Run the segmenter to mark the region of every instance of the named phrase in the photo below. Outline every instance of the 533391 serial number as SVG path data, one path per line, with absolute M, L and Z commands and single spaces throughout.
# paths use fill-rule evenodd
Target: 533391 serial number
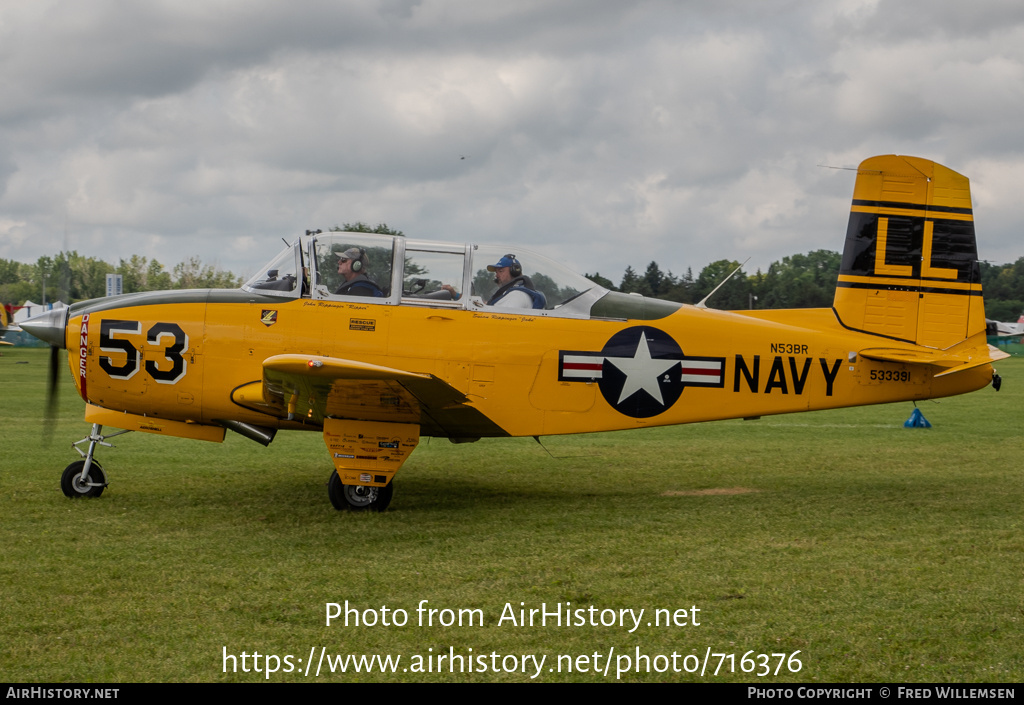
M 910 382 L 910 373 L 905 370 L 871 370 L 869 376 L 870 380 L 886 382 Z

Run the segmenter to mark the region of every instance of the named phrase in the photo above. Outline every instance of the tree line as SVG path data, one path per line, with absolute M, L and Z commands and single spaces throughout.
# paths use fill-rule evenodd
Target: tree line
M 832 305 L 841 259 L 841 253 L 827 250 L 816 250 L 805 254 L 796 254 L 771 263 L 765 273 L 758 269 L 752 276 L 740 270 L 716 291 L 708 303 L 709 307 L 726 310 L 797 308 L 826 308 Z M 699 303 L 741 264 L 735 261 L 720 260 L 707 265 L 695 278 L 690 267 L 681 277 L 662 270 L 653 260 L 642 273 L 628 266 L 618 285 L 598 273 L 585 275 L 608 289 L 691 304 Z M 1004 321 L 1016 321 L 1024 312 L 1024 256 L 1013 263 L 997 265 L 981 261 L 980 271 L 987 318 Z
M 43 303 L 44 293 L 47 304 L 58 300 L 70 303 L 86 299 L 101 297 L 106 294 L 106 274 L 113 273 L 122 275 L 122 289 L 124 293 L 158 290 L 204 288 L 235 288 L 244 283 L 242 279 L 213 265 L 203 263 L 199 257 L 191 257 L 175 265 L 169 270 L 158 261 L 136 255 L 120 260 L 116 266 L 95 257 L 85 257 L 74 251 L 39 257 L 35 263 L 23 263 L 12 260 L 0 259 L 0 302 L 19 306 L 27 300 Z
M 0 303 L 19 305 L 30 299 L 42 304 L 43 289 L 47 302 L 62 300 L 69 303 L 104 296 L 106 292 L 106 273 L 121 274 L 124 293 L 155 290 L 202 288 L 235 288 L 243 284 L 243 279 L 214 265 L 204 264 L 199 257 L 191 257 L 168 269 L 158 261 L 135 255 L 119 260 L 116 266 L 94 257 L 85 257 L 74 251 L 41 257 L 33 264 L 0 259 Z M 797 308 L 821 308 L 831 306 L 842 255 L 830 250 L 816 250 L 805 254 L 796 254 L 771 263 L 767 271 L 748 274 L 741 269 L 724 284 L 709 301 L 709 307 L 727 310 Z M 736 261 L 720 260 L 707 264 L 696 277 L 689 267 L 681 277 L 665 271 L 654 260 L 641 272 L 628 265 L 618 284 L 599 273 L 585 275 L 608 289 L 686 303 L 698 303 L 740 265 Z M 1015 322 L 1024 312 L 1024 256 L 1013 263 L 998 265 L 982 262 L 980 268 L 988 318 Z M 358 221 L 331 229 L 403 234 L 382 224 L 374 228 Z
M 718 289 L 708 303 L 709 307 L 726 310 L 741 310 L 751 308 L 803 308 L 831 306 L 841 258 L 839 253 L 826 250 L 818 250 L 805 254 L 793 255 L 772 263 L 766 273 L 759 270 L 752 276 L 740 269 Z M 699 303 L 741 265 L 738 261 L 720 260 L 707 264 L 695 278 L 690 267 L 681 277 L 666 272 L 653 260 L 641 274 L 629 266 L 618 285 L 599 274 L 587 275 L 592 280 L 614 290 L 691 304 Z
M 163 290 L 209 288 L 238 288 L 246 279 L 211 264 L 204 264 L 199 256 L 190 257 L 168 269 L 157 260 L 135 255 L 119 260 L 116 266 L 99 258 L 82 256 L 76 251 L 62 252 L 52 257 L 43 255 L 34 263 L 26 263 L 0 258 L 0 303 L 18 306 L 29 300 L 40 304 L 61 301 L 69 303 L 106 296 L 106 274 L 113 273 L 122 275 L 122 293 Z M 350 231 L 405 236 L 401 231 L 390 228 L 384 222 L 373 227 L 359 220 L 330 228 L 335 231 Z

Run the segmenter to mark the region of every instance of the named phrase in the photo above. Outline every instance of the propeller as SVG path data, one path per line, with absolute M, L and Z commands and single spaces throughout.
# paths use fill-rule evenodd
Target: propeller
M 60 309 L 52 309 L 50 313 L 58 312 L 50 322 L 51 326 L 49 338 L 42 338 L 50 344 L 47 396 L 47 400 L 44 424 L 44 444 L 48 446 L 51 443 L 59 412 L 59 392 L 60 350 L 66 347 L 65 341 L 66 327 L 68 320 L 69 309 L 66 305 Z M 59 265 L 59 276 L 58 281 L 60 301 L 70 302 L 71 269 L 70 264 L 70 255 L 67 251 L 67 224 L 65 224 L 65 236 L 64 249 L 54 263 Z
M 53 433 L 56 423 L 59 406 L 59 384 L 60 350 L 57 346 L 51 345 L 50 349 L 47 394 L 46 412 L 44 424 L 44 444 L 49 445 L 52 440 Z
M 21 325 L 22 330 L 50 344 L 50 349 L 47 397 L 44 431 L 44 441 L 48 442 L 52 438 L 53 428 L 56 421 L 59 403 L 59 390 L 60 350 L 66 347 L 64 338 L 69 308 L 64 307 L 54 309 L 25 321 Z

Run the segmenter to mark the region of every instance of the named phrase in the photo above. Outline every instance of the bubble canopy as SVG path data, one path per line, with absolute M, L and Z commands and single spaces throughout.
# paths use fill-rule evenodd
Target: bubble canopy
M 375 234 L 347 232 L 305 234 L 282 251 L 243 285 L 244 290 L 274 297 L 349 300 L 357 300 L 366 304 L 423 306 L 476 310 L 498 309 L 495 296 L 508 279 L 499 284 L 489 266 L 511 261 L 512 287 L 523 287 L 538 293 L 520 307 L 535 315 L 549 315 L 567 317 L 590 317 L 591 306 L 607 294 L 607 290 L 550 258 L 522 248 L 484 245 L 446 243 Z

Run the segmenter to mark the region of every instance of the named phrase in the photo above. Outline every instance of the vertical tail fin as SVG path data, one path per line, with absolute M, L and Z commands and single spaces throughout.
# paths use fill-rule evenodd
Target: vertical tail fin
M 866 159 L 858 168 L 845 247 L 833 307 L 845 327 L 943 350 L 979 333 L 984 334 L 986 328 L 969 185 L 969 179 L 941 165 L 921 158 L 887 155 Z

